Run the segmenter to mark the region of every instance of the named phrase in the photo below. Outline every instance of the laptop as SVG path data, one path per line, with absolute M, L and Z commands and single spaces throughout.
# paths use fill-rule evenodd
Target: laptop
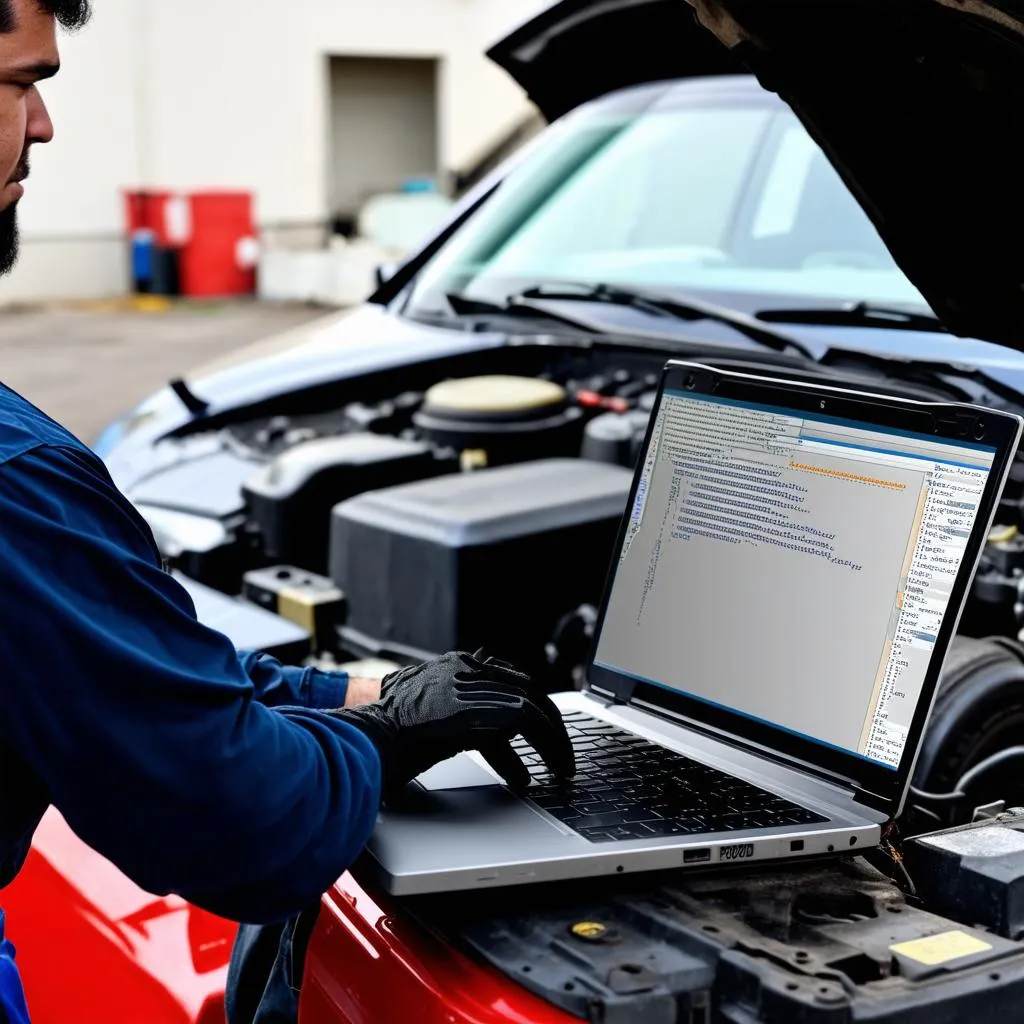
M 857 852 L 880 844 L 885 825 L 901 812 L 948 648 L 968 593 L 1024 423 L 1020 417 L 967 405 L 925 403 L 734 372 L 692 363 L 670 362 L 664 371 L 614 556 L 582 691 L 554 695 L 576 748 L 578 775 L 569 784 L 553 779 L 522 737 L 514 742 L 533 776 L 529 790 L 518 796 L 473 752 L 431 768 L 382 813 L 368 848 L 369 861 L 387 891 L 404 895 Z

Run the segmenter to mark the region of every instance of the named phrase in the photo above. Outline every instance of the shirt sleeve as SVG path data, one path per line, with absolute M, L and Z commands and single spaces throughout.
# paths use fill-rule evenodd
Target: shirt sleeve
M 254 698 L 267 707 L 298 706 L 321 710 L 335 710 L 344 707 L 347 694 L 349 676 L 343 672 L 324 672 L 312 667 L 302 668 L 283 665 L 271 656 L 256 652 L 239 652 L 239 659 L 243 669 L 254 686 Z
M 287 678 L 271 666 L 241 659 L 228 638 L 198 623 L 190 597 L 162 568 L 148 527 L 91 454 L 68 447 L 41 447 L 0 465 L 0 733 L 47 785 L 53 803 L 78 835 L 150 893 L 176 893 L 217 914 L 255 924 L 287 917 L 316 902 L 356 857 L 371 833 L 380 799 L 380 762 L 374 746 L 357 728 L 308 707 L 267 707 L 259 698 L 302 695 L 317 703 L 321 680 Z

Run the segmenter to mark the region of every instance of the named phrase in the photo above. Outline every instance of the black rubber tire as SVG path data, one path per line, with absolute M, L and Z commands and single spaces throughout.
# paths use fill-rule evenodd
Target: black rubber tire
M 929 793 L 949 793 L 967 770 L 990 755 L 1011 746 L 1024 745 L 1024 647 L 1000 638 L 982 640 L 956 637 L 948 654 L 935 705 L 914 774 L 913 786 Z M 931 809 L 940 811 L 942 825 L 960 824 L 969 818 L 975 806 L 1003 798 L 1009 807 L 1024 802 L 1024 774 L 1019 761 L 1008 764 L 1005 769 L 994 769 L 971 794 L 970 806 L 934 805 Z M 914 834 L 941 826 L 934 818 L 914 812 L 914 795 L 909 796 L 903 819 L 903 834 Z

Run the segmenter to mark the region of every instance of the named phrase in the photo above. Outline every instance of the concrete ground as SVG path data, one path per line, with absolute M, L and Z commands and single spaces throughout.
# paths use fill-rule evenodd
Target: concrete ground
M 263 304 L 253 301 L 217 303 L 152 303 L 148 312 L 144 305 L 128 301 L 0 310 L 0 380 L 57 419 L 86 442 L 92 442 L 103 427 L 167 381 L 232 350 L 266 338 L 327 314 L 326 309 L 296 305 Z

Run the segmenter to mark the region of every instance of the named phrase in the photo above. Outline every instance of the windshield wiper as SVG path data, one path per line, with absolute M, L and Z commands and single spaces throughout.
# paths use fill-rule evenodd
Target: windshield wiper
M 510 297 L 507 305 L 546 312 L 545 308 L 535 304 L 540 301 L 570 301 L 602 303 L 636 309 L 654 316 L 688 322 L 703 320 L 726 325 L 760 345 L 779 352 L 794 351 L 807 358 L 816 361 L 814 353 L 802 343 L 785 333 L 766 326 L 756 318 L 731 309 L 690 297 L 678 298 L 651 290 L 602 284 L 565 285 L 537 285 Z
M 446 293 L 445 297 L 452 311 L 459 317 L 469 317 L 473 316 L 488 317 L 506 316 L 533 319 L 546 319 L 588 334 L 597 335 L 607 333 L 605 329 L 587 319 L 573 317 L 569 315 L 533 306 L 527 302 L 509 302 L 504 304 L 472 298 L 456 292 Z
M 510 296 L 504 304 L 470 298 L 459 293 L 448 293 L 445 298 L 457 316 L 488 315 L 520 315 L 544 317 L 592 334 L 632 333 L 619 328 L 614 331 L 589 318 L 575 317 L 548 307 L 547 302 L 573 301 L 587 303 L 599 303 L 635 309 L 657 318 L 686 322 L 705 320 L 726 325 L 762 346 L 778 352 L 794 351 L 808 359 L 816 362 L 816 355 L 798 340 L 763 323 L 751 316 L 694 298 L 679 299 L 646 289 L 627 288 L 603 284 L 559 285 L 536 285 Z
M 757 320 L 773 323 L 787 323 L 826 326 L 870 327 L 938 333 L 945 333 L 946 329 L 939 318 L 930 313 L 863 302 L 854 302 L 834 307 L 813 307 L 765 310 L 756 314 Z
M 1011 385 L 1003 383 L 983 370 L 971 365 L 924 359 L 917 359 L 871 353 L 842 347 L 832 346 L 822 359 L 819 364 L 842 373 L 853 366 L 865 367 L 886 378 L 919 384 L 942 391 L 957 401 L 1001 408 L 1005 406 L 1016 412 L 1022 407 L 1021 391 Z M 973 390 L 963 387 L 963 381 L 975 385 Z

